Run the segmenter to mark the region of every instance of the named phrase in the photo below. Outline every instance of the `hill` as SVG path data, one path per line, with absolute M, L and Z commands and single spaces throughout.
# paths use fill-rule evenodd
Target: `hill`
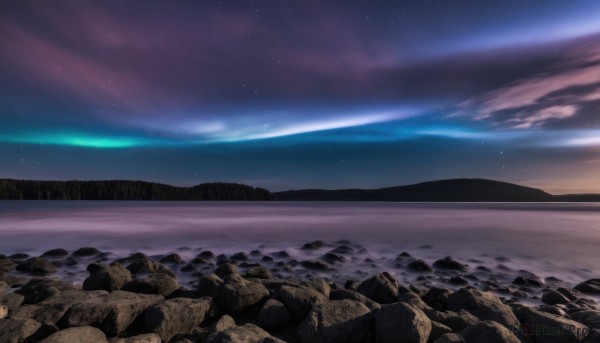
M 274 193 L 275 200 L 299 201 L 393 201 L 416 202 L 535 202 L 556 201 L 554 196 L 541 190 L 504 182 L 482 179 L 452 179 L 427 182 L 404 186 L 375 189 L 358 189 L 326 190 L 316 189 L 296 190 Z
M 157 200 L 172 201 L 226 200 L 230 201 L 243 200 L 272 200 L 272 195 L 268 190 L 235 183 L 206 183 L 191 187 L 177 187 L 163 184 L 139 181 L 116 180 L 108 181 L 39 181 L 4 179 L 0 179 L 0 199 L 5 200 Z

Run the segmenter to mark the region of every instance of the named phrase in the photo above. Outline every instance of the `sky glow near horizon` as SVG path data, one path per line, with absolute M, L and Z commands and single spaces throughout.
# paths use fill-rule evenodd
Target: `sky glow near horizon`
M 83 4 L 65 1 L 41 4 L 33 1 L 5 2 L 0 7 L 0 177 L 47 179 L 140 179 L 184 185 L 216 180 L 242 182 L 277 190 L 295 188 L 382 187 L 442 178 L 479 177 L 515 182 L 557 193 L 600 192 L 600 127 L 600 1 L 492 1 L 485 3 L 464 0 L 455 2 L 433 1 L 295 3 L 286 1 L 198 2 L 109 1 Z

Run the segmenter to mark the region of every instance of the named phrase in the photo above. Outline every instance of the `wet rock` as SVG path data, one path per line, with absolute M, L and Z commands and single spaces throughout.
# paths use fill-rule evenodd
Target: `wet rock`
M 267 268 L 260 266 L 256 267 L 253 267 L 248 270 L 246 274 L 246 277 L 252 278 L 265 279 L 272 279 L 272 274 Z
M 445 311 L 447 308 L 448 300 L 449 296 L 453 293 L 450 289 L 443 288 L 431 287 L 427 293 L 422 296 L 422 300 L 428 305 L 437 310 L 441 311 Z
M 3 294 L 0 294 L 0 305 L 6 306 L 9 312 L 13 311 L 20 306 L 23 302 L 25 298 L 24 296 L 19 294 L 13 293 L 7 293 Z
M 150 333 L 152 334 L 144 334 L 123 338 L 114 338 L 109 341 L 111 343 L 161 343 L 162 341 L 158 334 Z M 187 343 L 187 341 L 174 341 L 180 343 Z M 190 341 L 193 342 L 195 341 Z
M 319 240 L 308 243 L 306 243 L 299 249 L 304 250 L 316 250 L 322 247 L 325 244 L 321 241 Z
M 143 258 L 138 260 L 131 263 L 127 268 L 131 273 L 136 275 L 151 274 L 164 274 L 169 276 L 175 278 L 174 273 L 167 267 L 159 263 L 154 261 L 147 258 Z
M 241 261 L 248 261 L 249 259 L 249 257 L 243 252 L 239 252 L 234 254 L 230 257 L 232 260 Z
M 197 257 L 209 260 L 214 258 L 215 256 L 213 252 L 211 251 L 201 251 L 197 256 Z
M 16 266 L 16 270 L 27 273 L 31 275 L 38 276 L 45 276 L 53 273 L 57 271 L 57 267 L 47 260 L 39 257 L 34 257 L 36 258 L 31 258 L 25 261 L 20 263 Z
M 567 316 L 565 311 L 557 306 L 551 305 L 542 305 L 537 307 L 537 310 L 548 313 L 561 316 Z
M 433 341 L 439 338 L 443 335 L 448 333 L 452 333 L 452 329 L 449 327 L 441 323 L 431 320 L 432 328 L 429 336 L 428 341 L 429 342 Z
M 96 256 L 102 253 L 101 252 L 101 251 L 93 247 L 82 247 L 75 251 L 72 255 L 78 257 L 87 257 Z
M 11 255 L 8 257 L 14 261 L 23 261 L 29 258 L 30 257 L 28 254 L 24 253 L 16 253 Z
M 39 343 L 68 343 L 73 342 L 88 343 L 101 343 L 108 342 L 105 334 L 100 330 L 94 327 L 88 326 L 82 327 L 73 327 L 58 331 L 49 336 Z
M 378 343 L 397 342 L 407 342 L 426 343 L 432 329 L 432 325 L 430 319 L 420 310 L 414 308 L 404 303 L 396 303 L 384 307 L 375 314 L 375 332 Z
M 163 263 L 168 264 L 166 263 L 173 264 L 180 264 L 184 263 L 184 262 L 181 257 L 177 254 L 170 254 L 166 256 L 159 260 L 160 263 Z
M 465 338 L 466 343 L 475 343 L 479 342 L 494 343 L 521 343 L 518 337 L 513 334 L 509 329 L 494 321 L 482 321 L 458 333 Z
M 79 290 L 78 287 L 66 282 L 49 279 L 32 279 L 13 293 L 19 294 L 24 296 L 23 304 L 35 304 L 49 297 L 66 290 Z
M 407 265 L 407 268 L 414 271 L 423 272 L 432 272 L 433 270 L 431 266 L 427 263 L 424 261 L 419 259 L 411 262 Z
M 343 245 L 339 246 L 330 251 L 330 253 L 339 254 L 347 254 L 345 255 L 352 254 L 354 251 L 355 250 L 351 247 L 347 245 Z
M 468 327 L 469 327 L 481 321 L 479 319 L 467 311 L 463 310 L 458 312 L 448 311 L 446 318 L 443 322 L 443 324 L 451 328 L 454 332 L 458 332 L 463 330 Z
M 291 320 L 291 313 L 283 303 L 274 299 L 268 299 L 263 305 L 258 315 L 258 322 L 259 326 L 268 329 L 282 326 L 288 324 Z
M 108 266 L 96 263 L 88 265 L 87 269 L 90 273 L 89 277 L 85 279 L 82 286 L 83 290 L 105 290 L 109 292 L 120 289 L 128 282 L 132 281 L 132 276 L 130 271 L 117 262 L 113 262 Z
M 465 310 L 482 320 L 493 320 L 507 327 L 518 326 L 519 322 L 513 313 L 512 309 L 507 305 L 503 304 L 498 298 L 492 295 L 473 288 L 463 288 L 458 291 L 450 295 L 448 299 L 448 310 L 455 311 Z
M 438 260 L 434 262 L 433 267 L 437 269 L 452 270 L 461 271 L 465 271 L 467 270 L 467 266 L 453 259 L 453 258 L 449 256 L 442 259 Z
M 600 330 L 600 311 L 596 310 L 584 310 L 586 311 L 581 311 L 570 314 L 571 319 L 583 324 L 592 329 Z
M 179 285 L 174 278 L 166 274 L 158 273 L 160 274 L 154 274 L 148 275 L 140 279 L 133 280 L 125 284 L 121 289 L 130 292 L 146 294 L 155 294 L 165 296 L 165 297 L 171 294 L 179 288 Z
M 521 286 L 532 287 L 541 287 L 543 286 L 543 282 L 539 279 L 534 277 L 527 277 L 519 276 L 513 280 L 513 284 Z
M 450 278 L 448 281 L 449 284 L 459 286 L 466 286 L 470 283 L 463 277 L 459 276 L 457 276 Z
M 283 285 L 275 294 L 274 298 L 285 304 L 292 314 L 293 317 L 298 321 L 304 319 L 314 305 L 318 305 L 327 301 L 327 298 L 321 293 L 310 287 L 304 286 L 291 286 Z
M 325 298 L 329 298 L 331 289 L 330 285 L 323 279 L 310 279 L 312 280 L 305 281 L 301 283 L 301 285 L 311 287 L 325 296 Z
M 186 265 L 179 270 L 182 272 L 194 272 L 198 270 L 198 268 L 192 264 L 186 264 Z
M 355 291 L 344 289 L 335 289 L 330 291 L 330 300 L 343 300 L 345 299 L 357 301 L 362 303 L 370 309 L 371 311 L 380 309 L 381 305 L 374 301 Z
M 249 281 L 236 274 L 232 274 L 223 279 L 224 283 L 220 284 L 214 291 L 214 298 L 218 305 L 222 307 L 227 313 L 235 313 L 241 311 L 250 306 L 256 305 L 268 296 L 269 296 L 269 292 L 261 283 Z
M 140 315 L 149 307 L 164 299 L 163 296 L 138 294 L 117 290 L 105 295 L 89 299 L 72 306 L 65 316 L 64 320 L 66 325 L 70 327 L 77 326 L 92 326 L 100 328 L 108 337 L 114 337 L 121 333 Z
M 325 263 L 321 261 L 315 260 L 305 260 L 300 263 L 302 267 L 313 270 L 320 271 L 325 271 L 329 269 L 329 266 Z
M 325 254 L 320 258 L 323 260 L 327 262 L 332 264 L 337 263 L 342 263 L 346 261 L 346 258 L 340 255 L 330 252 Z
M 365 305 L 360 302 L 349 300 L 334 300 L 323 304 L 314 306 L 308 315 L 298 327 L 297 332 L 300 341 L 306 343 L 324 343 L 328 342 L 337 343 L 344 343 L 361 342 L 367 333 L 371 323 L 371 314 L 369 309 Z
M 252 324 L 244 324 L 246 325 L 231 327 L 219 332 L 207 341 L 209 343 L 259 343 L 264 342 L 263 340 L 269 337 L 271 337 L 269 333 L 257 326 Z
M 17 264 L 12 260 L 8 258 L 0 258 L 0 271 L 7 272 L 11 271 L 12 270 L 16 267 Z
M 556 291 L 552 290 L 543 294 L 542 298 L 542 302 L 543 302 L 550 305 L 562 304 L 566 304 L 570 302 L 571 302 L 571 300 L 562 294 Z
M 239 274 L 238 270 L 236 266 L 230 263 L 224 263 L 218 267 L 215 271 L 215 274 L 221 278 L 223 278 L 229 275 L 235 274 Z
M 197 285 L 196 284 L 196 289 L 200 295 L 212 295 L 217 288 L 222 284 L 223 284 L 223 280 L 214 274 L 209 274 L 208 276 L 201 278 Z
M 600 279 L 592 279 L 579 284 L 578 285 L 574 287 L 574 289 L 580 292 L 587 294 L 592 294 L 596 295 L 600 294 Z
M 0 319 L 0 342 L 5 343 L 20 343 L 30 341 L 36 341 L 34 338 L 37 331 L 41 328 L 42 324 L 36 321 L 29 319 Z
M 387 304 L 396 302 L 398 297 L 399 292 L 398 290 L 399 284 L 389 273 L 386 272 L 378 274 L 364 281 L 358 286 L 357 291 L 369 298 L 381 304 Z
M 575 342 L 582 341 L 586 338 L 590 331 L 590 329 L 585 325 L 570 319 L 535 310 L 522 306 L 514 310 L 524 328 L 525 332 L 527 332 L 527 328 L 546 328 L 557 334 L 549 335 L 537 336 L 534 338 L 542 342 Z
M 41 257 L 46 258 L 60 258 L 65 257 L 69 255 L 68 251 L 67 251 L 64 249 L 58 248 L 60 249 L 52 249 L 45 252 L 41 255 Z
M 273 257 L 280 258 L 289 258 L 290 256 L 290 254 L 288 252 L 284 251 L 278 251 L 280 252 L 275 252 L 271 254 Z
M 149 307 L 144 313 L 144 320 L 146 328 L 149 332 L 158 334 L 163 341 L 168 342 L 172 337 L 178 333 L 188 333 L 204 321 L 212 306 L 212 299 L 208 298 L 195 299 L 183 298 L 172 298 L 174 299 L 165 300 Z

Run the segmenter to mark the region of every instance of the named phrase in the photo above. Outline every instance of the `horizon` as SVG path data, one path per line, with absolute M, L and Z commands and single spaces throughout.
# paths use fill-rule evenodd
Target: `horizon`
M 186 187 L 215 180 L 240 183 L 275 191 L 298 189 L 385 188 L 443 179 L 472 178 L 497 180 L 539 189 L 552 194 L 600 194 L 600 15 L 600 2 L 530 2 L 461 0 L 450 4 L 439 1 L 380 3 L 367 1 L 353 4 L 336 1 L 326 3 L 181 1 L 176 3 L 108 1 L 97 3 L 19 1 L 1 4 L 0 22 L 0 178 L 48 180 L 137 180 Z

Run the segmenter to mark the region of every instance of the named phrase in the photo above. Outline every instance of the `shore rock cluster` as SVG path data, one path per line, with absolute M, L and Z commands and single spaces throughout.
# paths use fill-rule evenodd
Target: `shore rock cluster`
M 510 286 L 494 285 L 494 279 L 470 283 L 469 267 L 449 257 L 440 259 L 430 265 L 407 254 L 400 256 L 407 268 L 427 279 L 427 275 L 438 273 L 445 276 L 449 287 L 403 284 L 392 274 L 384 272 L 344 283 L 308 274 L 303 277 L 278 277 L 277 259 L 289 260 L 284 251 L 268 258 L 260 257 L 264 264 L 248 263 L 248 255 L 242 252 L 219 258 L 209 251 L 202 251 L 195 257 L 213 266 L 210 273 L 196 273 L 194 283 L 182 285 L 177 280 L 178 272 L 193 265 L 175 254 L 153 259 L 139 253 L 113 261 L 107 260 L 106 255 L 94 248 L 83 248 L 70 253 L 62 249 L 53 249 L 36 258 L 20 254 L 8 256 L 0 255 L 0 343 L 38 342 L 51 343 L 74 342 L 151 343 L 155 342 L 268 343 L 284 342 L 381 343 L 393 342 L 422 343 L 505 343 L 600 342 L 600 305 L 596 298 L 600 293 L 600 279 L 589 280 L 574 287 L 550 287 L 533 274 L 520 276 Z M 349 254 L 348 245 L 338 245 L 317 260 L 298 261 L 297 265 L 326 270 Z M 86 262 L 89 275 L 80 286 L 51 276 L 61 266 Z M 531 302 L 519 301 L 518 292 L 541 295 L 528 298 Z M 321 249 L 321 241 L 305 244 L 301 249 Z M 249 255 L 261 255 L 257 250 Z M 512 290 L 503 295 L 502 289 Z

